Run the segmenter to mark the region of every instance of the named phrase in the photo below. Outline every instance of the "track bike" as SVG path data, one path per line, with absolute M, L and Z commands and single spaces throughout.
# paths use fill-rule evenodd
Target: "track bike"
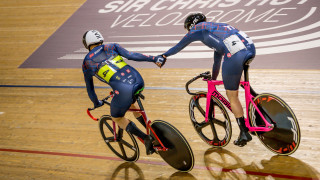
M 275 154 L 284 155 L 289 155 L 295 152 L 299 146 L 301 137 L 299 125 L 296 116 L 287 103 L 278 96 L 268 93 L 257 94 L 250 85 L 248 71 L 250 62 L 253 60 L 249 59 L 244 62 L 244 80 L 239 83 L 244 89 L 245 97 L 246 113 L 245 124 L 251 134 L 256 136 L 264 146 Z M 230 119 L 225 107 L 232 111 L 229 101 L 217 90 L 216 86 L 223 85 L 223 81 L 213 80 L 211 78 L 210 72 L 205 72 L 193 78 L 186 83 L 186 91 L 192 96 L 189 105 L 189 113 L 192 124 L 199 135 L 206 143 L 214 147 L 223 147 L 227 145 L 231 139 L 232 131 Z M 200 78 L 208 84 L 208 92 L 202 92 L 192 93 L 189 89 L 189 85 Z
M 191 148 L 189 144 L 183 135 L 172 125 L 167 122 L 160 120 L 156 120 L 152 122 L 148 119 L 141 101 L 141 99 L 144 99 L 144 96 L 140 92 L 135 95 L 135 98 L 138 104 L 140 109 L 130 109 L 127 111 L 136 112 L 141 114 L 144 120 L 145 121 L 140 123 L 146 128 L 146 134 L 151 135 L 154 139 L 153 143 L 153 147 L 156 153 L 160 155 L 164 161 L 166 161 L 169 165 L 178 170 L 185 172 L 191 171 L 194 165 L 194 156 Z M 99 119 L 92 116 L 91 112 L 95 108 L 88 108 L 87 113 L 92 119 L 99 122 L 99 129 L 103 139 L 108 147 L 110 148 L 113 153 L 125 161 L 134 162 L 138 160 L 140 154 L 139 147 L 135 138 L 132 134 L 120 128 L 112 119 L 110 115 L 104 115 Z M 104 104 L 110 105 L 109 98 L 113 97 L 113 92 L 111 91 L 110 95 L 103 99 Z M 138 138 L 143 144 L 145 142 L 140 138 Z

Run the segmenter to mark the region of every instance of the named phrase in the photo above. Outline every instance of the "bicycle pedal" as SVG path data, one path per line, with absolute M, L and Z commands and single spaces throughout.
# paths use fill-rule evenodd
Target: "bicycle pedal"
M 236 146 L 243 147 L 248 143 L 242 143 L 240 144 L 239 144 Z
M 234 144 L 235 145 L 241 147 L 245 146 L 247 143 L 247 141 L 245 141 L 237 142 L 235 139 Z
M 153 148 L 152 150 L 150 150 L 146 152 L 148 154 L 146 155 L 151 155 L 156 152 Z

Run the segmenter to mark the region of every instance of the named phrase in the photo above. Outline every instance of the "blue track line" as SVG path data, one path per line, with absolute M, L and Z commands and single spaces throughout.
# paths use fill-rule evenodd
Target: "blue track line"
M 6 87 L 23 88 L 72 88 L 86 88 L 86 86 L 51 86 L 33 85 L 0 85 L 0 87 Z M 145 89 L 160 90 L 185 90 L 185 88 L 166 87 L 145 87 Z M 111 89 L 111 87 L 109 86 L 95 86 L 95 88 L 102 88 Z M 207 90 L 204 88 L 195 88 L 192 90 Z
M 1 87 L 14 88 L 59 88 L 70 89 L 74 88 L 75 89 L 79 89 L 86 88 L 86 86 L 52 86 L 34 85 L 0 85 L 0 89 Z M 257 92 L 279 93 L 301 94 L 320 94 L 320 91 L 308 91 L 290 90 L 259 90 L 258 88 Z M 145 87 L 145 89 L 158 90 L 185 90 L 185 88 L 175 87 Z M 207 89 L 205 88 L 190 88 L 190 90 L 195 91 L 207 91 Z M 102 89 L 111 89 L 111 87 L 109 86 L 95 86 L 95 88 Z M 217 89 L 220 91 L 226 91 L 223 89 Z M 243 91 L 241 88 L 240 91 Z
M 84 86 L 50 86 L 34 85 L 0 85 L 0 87 L 9 87 L 24 88 L 87 88 Z M 111 88 L 107 86 L 106 87 L 105 87 L 98 86 L 94 88 Z

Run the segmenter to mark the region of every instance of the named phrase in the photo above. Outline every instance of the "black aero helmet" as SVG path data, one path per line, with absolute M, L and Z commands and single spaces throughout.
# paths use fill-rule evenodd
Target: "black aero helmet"
M 192 13 L 194 14 L 190 14 L 186 19 L 184 24 L 184 28 L 188 30 L 189 32 L 190 30 L 190 29 L 196 25 L 198 23 L 207 21 L 206 20 L 206 16 L 204 14 L 200 13 Z

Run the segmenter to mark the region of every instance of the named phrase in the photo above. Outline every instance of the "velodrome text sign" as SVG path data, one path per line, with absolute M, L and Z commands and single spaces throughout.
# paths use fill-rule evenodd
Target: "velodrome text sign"
M 207 15 L 207 21 L 227 23 L 247 33 L 253 40 L 257 49 L 257 55 L 252 64 L 252 68 L 260 68 L 281 69 L 285 68 L 298 69 L 319 69 L 320 65 L 318 59 L 320 47 L 320 4 L 318 0 L 201 0 L 116 0 L 112 1 L 100 0 L 88 0 L 37 50 L 23 63 L 20 67 L 53 68 L 80 68 L 87 50 L 83 48 L 81 41 L 83 33 L 90 29 L 97 29 L 104 35 L 106 43 L 117 42 L 128 50 L 153 55 L 157 55 L 166 51 L 177 43 L 185 35 L 186 31 L 183 27 L 184 20 L 190 13 L 201 12 Z M 167 68 L 206 68 L 212 66 L 213 50 L 206 47 L 200 42 L 194 42 L 179 53 L 168 58 Z M 128 63 L 138 67 L 156 67 L 152 64 L 132 62 Z

